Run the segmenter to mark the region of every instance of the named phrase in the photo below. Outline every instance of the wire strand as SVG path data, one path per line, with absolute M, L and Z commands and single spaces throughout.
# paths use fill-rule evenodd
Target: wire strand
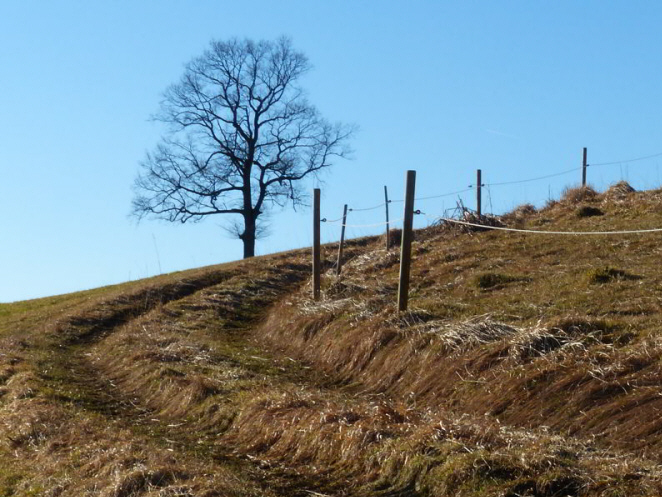
M 568 174 L 571 172 L 575 172 L 582 169 L 581 167 L 575 168 L 570 169 L 560 172 L 538 177 L 527 179 L 502 182 L 490 183 L 483 186 L 498 186 L 514 184 L 537 181 L 539 180 L 546 179 L 563 175 Z
M 547 179 L 564 175 L 581 170 L 583 167 L 576 167 L 570 169 L 546 175 L 526 179 L 500 182 L 488 183 L 481 185 L 486 187 L 518 184 L 537 181 Z M 662 156 L 662 152 L 658 153 L 626 160 L 588 164 L 587 167 L 592 167 L 612 165 L 640 161 Z M 421 201 L 446 197 L 468 192 L 472 190 L 477 185 L 470 185 L 469 188 L 461 190 L 441 194 L 415 198 L 416 201 Z M 349 208 L 348 211 L 353 212 L 361 212 L 374 210 L 386 206 L 386 202 L 381 203 L 370 207 L 360 208 Z M 405 200 L 399 199 L 392 199 L 387 203 L 401 203 Z M 337 221 L 326 221 L 332 223 Z
M 321 219 L 321 222 L 326 222 L 324 223 L 332 224 L 337 223 L 342 221 L 344 216 L 337 219 L 332 220 L 328 220 L 325 218 Z
M 355 212 L 362 211 L 368 211 L 376 209 L 382 207 L 386 205 L 386 203 L 381 203 L 381 204 L 370 207 L 364 208 L 349 208 L 348 211 L 357 211 Z
M 462 193 L 464 193 L 471 190 L 471 186 L 470 188 L 465 189 L 446 193 L 437 195 L 422 197 L 418 197 L 413 200 L 420 201 L 439 198 L 451 196 Z M 370 207 L 364 208 L 351 208 L 347 211 L 367 211 L 376 209 L 382 207 L 386 205 L 385 201 L 384 203 Z M 402 203 L 405 201 L 401 199 L 389 199 L 388 203 Z
M 602 166 L 619 164 L 639 161 L 662 156 L 662 152 L 656 154 L 625 160 L 608 162 L 598 163 L 591 163 L 587 166 Z
M 477 227 L 485 229 L 534 234 L 559 235 L 612 235 L 635 234 L 640 234 L 662 232 L 662 228 L 647 229 L 639 230 L 627 230 L 605 231 L 551 231 L 531 230 L 485 225 L 441 217 L 438 217 L 434 219 L 462 225 Z
M 370 224 L 358 225 L 346 224 L 343 226 L 350 228 L 361 228 L 374 227 L 383 226 L 387 224 L 387 222 L 381 222 L 379 223 Z M 398 223 L 404 220 L 404 218 L 399 218 L 401 219 L 391 220 L 390 219 L 389 224 L 393 224 Z
M 465 189 L 456 191 L 448 193 L 437 195 L 432 196 L 420 197 L 415 198 L 415 201 L 420 201 L 439 198 L 451 196 L 462 193 L 464 193 L 471 190 L 471 188 L 467 188 Z

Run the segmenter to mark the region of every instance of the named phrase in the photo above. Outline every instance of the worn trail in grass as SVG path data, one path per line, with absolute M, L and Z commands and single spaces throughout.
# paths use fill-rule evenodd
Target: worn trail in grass
M 92 359 L 94 350 L 116 331 L 169 302 L 175 302 L 204 288 L 212 288 L 237 276 L 237 270 L 231 265 L 227 268 L 153 284 L 89 303 L 85 297 L 72 296 L 54 317 L 41 328 L 36 320 L 14 319 L 17 328 L 7 330 L 3 338 L 2 396 L 1 430 L 9 449 L 0 471 L 0 495 L 42 495 L 47 489 L 55 495 L 137 495 L 173 491 L 172 495 L 278 495 L 278 474 L 266 479 L 258 467 L 211 443 L 211 433 L 193 433 L 181 423 L 164 423 L 149 405 L 141 405 L 139 397 L 127 395 L 96 367 Z M 297 281 L 297 266 L 288 263 L 290 280 L 281 280 L 284 291 Z
M 159 356 L 158 350 L 149 349 L 151 336 L 146 327 L 157 318 L 172 320 L 173 312 L 184 312 L 187 320 L 199 320 L 201 311 L 214 309 L 218 301 L 208 301 L 225 293 L 232 301 L 223 315 L 224 329 L 204 329 L 214 344 L 205 346 L 203 340 L 187 344 L 187 348 L 197 347 L 196 352 L 214 358 L 210 360 L 222 375 L 230 368 L 239 367 L 251 374 L 263 373 L 270 358 L 262 356 L 247 343 L 241 330 L 250 325 L 262 312 L 262 308 L 303 279 L 302 267 L 288 262 L 268 268 L 264 275 L 230 272 L 222 277 L 209 279 L 197 284 L 190 283 L 178 291 L 160 292 L 153 306 L 141 303 L 142 296 L 131 300 L 138 303 L 139 309 L 126 303 L 109 307 L 105 315 L 92 317 L 77 316 L 61 325 L 54 332 L 50 349 L 40 363 L 48 397 L 53 400 L 101 417 L 104 423 L 114 424 L 116 430 L 127 430 L 144 445 L 166 453 L 170 452 L 185 461 L 167 469 L 130 471 L 115 488 L 115 493 L 135 494 L 174 488 L 184 496 L 188 491 L 196 495 L 206 486 L 215 495 L 253 495 L 257 494 L 292 495 L 310 495 L 305 489 L 311 487 L 291 472 L 280 470 L 267 471 L 244 457 L 232 452 L 229 446 L 217 443 L 220 433 L 227 427 L 222 423 L 190 423 L 191 413 L 182 411 L 202 396 L 217 392 L 208 376 L 184 381 L 188 385 L 178 384 L 173 397 L 160 406 L 146 399 L 144 389 L 131 390 L 131 381 L 141 381 L 148 377 L 151 363 L 172 363 L 174 356 Z M 227 485 L 218 486 L 214 479 L 205 479 L 203 475 L 225 473 L 248 485 L 228 491 Z M 120 371 L 113 367 L 113 361 L 124 357 L 123 345 L 134 364 Z M 270 365 L 267 373 L 278 377 L 297 376 L 296 372 Z M 196 465 L 205 470 L 201 475 L 190 471 Z M 137 336 L 137 342 L 145 342 L 142 347 L 136 344 L 135 326 L 143 333 Z M 189 370 L 180 377 L 192 377 L 196 374 Z M 153 474 L 168 476 L 154 479 Z M 311 485 L 318 489 L 320 481 Z M 156 385 L 142 385 L 148 389 Z M 63 336 L 66 344 L 62 347 Z

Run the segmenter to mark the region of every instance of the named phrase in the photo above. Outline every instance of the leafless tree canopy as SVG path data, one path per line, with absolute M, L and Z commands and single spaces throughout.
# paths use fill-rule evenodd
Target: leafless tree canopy
M 345 156 L 352 127 L 329 124 L 307 100 L 297 81 L 310 67 L 306 56 L 292 49 L 289 39 L 274 41 L 233 40 L 226 42 L 214 41 L 205 53 L 188 64 L 181 81 L 167 89 L 156 119 L 168 123 L 170 130 L 141 164 L 141 171 L 135 182 L 136 192 L 132 210 L 137 217 L 152 216 L 170 221 L 196 221 L 213 214 L 238 215 L 243 222 L 243 229 L 234 223 L 237 234 L 244 243 L 244 257 L 253 256 L 259 216 L 272 206 L 291 204 L 296 207 L 303 199 L 300 180 L 330 166 L 333 158 Z

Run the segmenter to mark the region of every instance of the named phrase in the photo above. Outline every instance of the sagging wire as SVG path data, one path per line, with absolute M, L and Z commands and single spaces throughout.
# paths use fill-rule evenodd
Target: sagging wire
M 662 152 L 654 154 L 645 156 L 626 160 L 615 161 L 599 163 L 591 163 L 586 166 L 594 166 L 594 167 L 620 164 L 645 160 L 662 156 Z
M 525 179 L 500 182 L 487 183 L 480 185 L 488 188 L 488 192 L 491 209 L 493 210 L 491 203 L 491 193 L 489 188 L 493 186 L 501 186 L 519 184 L 547 179 L 564 175 L 581 170 L 583 167 L 575 167 L 559 172 Z M 632 162 L 641 161 L 662 156 L 662 152 L 658 153 L 626 160 L 587 164 L 587 167 L 594 166 L 592 167 L 622 164 Z M 470 184 L 467 188 L 460 190 L 441 194 L 415 198 L 416 201 L 422 201 L 447 197 L 464 193 L 476 188 L 476 185 Z M 369 211 L 381 208 L 387 205 L 386 201 L 373 206 L 362 208 L 349 208 L 347 212 L 362 212 Z M 343 218 L 339 218 L 334 220 L 329 220 L 323 219 L 322 222 L 326 222 L 331 224 L 340 222 Z M 387 203 L 401 203 L 405 201 L 401 199 L 391 199 Z M 356 225 L 359 226 L 374 226 L 380 224 L 370 225 Z
M 343 220 L 343 217 L 340 217 L 340 218 L 332 220 L 327 220 L 327 218 L 324 218 L 320 219 L 320 222 L 331 224 L 334 224 Z
M 489 183 L 484 186 L 488 187 L 493 186 L 497 186 L 517 184 L 529 182 L 537 181 L 554 177 L 560 176 L 581 170 L 583 168 L 579 167 L 579 168 L 575 167 L 575 168 L 570 169 L 553 174 L 526 179 L 521 180 L 517 180 L 502 182 Z
M 465 189 L 438 195 L 429 196 L 423 197 L 419 197 L 415 198 L 415 201 L 421 201 L 446 197 L 464 193 L 471 190 L 472 189 L 471 184 L 469 187 Z
M 382 207 L 386 205 L 386 203 L 382 203 L 371 207 L 363 208 L 350 208 L 349 207 L 348 212 L 355 211 L 368 211 L 376 209 Z M 390 200 L 389 203 L 391 202 Z
M 363 224 L 340 224 L 340 226 L 344 226 L 347 228 L 363 228 L 384 226 L 387 224 L 396 224 L 400 222 L 404 221 L 404 217 L 398 219 L 380 222 L 379 223 Z M 330 221 L 324 218 L 319 221 L 323 222 L 330 223 L 342 221 L 342 218 L 334 221 Z M 413 212 L 414 215 L 424 215 L 426 214 L 419 209 Z

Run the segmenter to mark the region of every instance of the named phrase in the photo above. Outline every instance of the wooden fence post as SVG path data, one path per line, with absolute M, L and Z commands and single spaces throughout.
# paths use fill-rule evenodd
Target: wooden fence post
M 346 222 L 348 206 L 349 205 L 345 204 L 343 213 L 342 222 L 341 234 L 338 252 L 338 256 L 337 265 L 336 275 L 340 275 L 342 266 L 342 261 L 343 249 L 345 234 Z
M 587 173 L 587 148 L 585 147 L 583 148 L 582 159 L 582 187 L 586 187 Z
M 398 300 L 398 311 L 406 311 L 408 306 L 408 295 L 410 274 L 411 258 L 411 246 L 413 235 L 413 223 L 415 188 L 416 171 L 408 170 L 406 174 L 405 202 L 404 207 L 404 218 L 401 241 L 400 273 L 399 277 Z
M 478 218 L 480 219 L 482 212 L 482 205 L 481 190 L 482 184 L 481 173 L 481 169 L 477 169 L 476 197 L 477 201 L 477 210 L 476 208 Z
M 313 246 L 312 251 L 313 263 L 312 267 L 313 275 L 313 289 L 312 291 L 314 300 L 319 300 L 320 296 L 321 271 L 320 244 L 320 188 L 313 189 Z
M 388 196 L 387 187 L 385 184 L 384 188 L 385 202 L 386 224 L 386 250 L 388 251 L 390 247 L 390 236 L 389 213 L 389 203 Z

